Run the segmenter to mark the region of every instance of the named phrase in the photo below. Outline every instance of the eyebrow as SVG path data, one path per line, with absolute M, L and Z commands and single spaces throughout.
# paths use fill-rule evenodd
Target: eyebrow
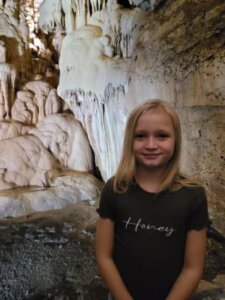
M 155 131 L 157 133 L 162 133 L 160 132 L 165 133 L 170 133 L 170 130 L 165 128 L 165 129 L 162 128 Z M 145 129 L 144 129 L 138 129 L 133 132 L 135 133 L 144 133 L 149 131 Z

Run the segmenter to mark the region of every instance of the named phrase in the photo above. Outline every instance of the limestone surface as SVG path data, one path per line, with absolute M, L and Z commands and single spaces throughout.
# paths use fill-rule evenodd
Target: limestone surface
M 31 185 L 42 187 L 49 186 L 49 184 L 47 172 L 52 169 L 57 169 L 59 165 L 52 155 L 48 152 L 39 139 L 34 136 L 21 136 L 10 139 L 0 140 L 0 190 L 8 188 L 12 188 L 20 186 L 26 186 Z
M 6 47 L 7 51 L 7 63 L 12 64 L 15 68 L 18 74 L 20 74 L 20 80 L 24 80 L 30 73 L 30 59 L 31 55 L 28 47 L 29 43 L 28 38 L 29 35 L 28 26 L 25 19 L 24 11 L 24 7 L 21 1 L 16 1 L 8 0 L 6 1 L 0 1 L 0 12 L 1 16 L 0 21 L 0 40 L 5 42 Z
M 113 175 L 117 166 L 121 151 L 124 126 L 127 114 L 126 108 L 123 103 L 124 95 L 126 94 L 131 74 L 129 68 L 130 60 L 127 59 L 132 56 L 138 34 L 145 21 L 144 17 L 145 13 L 139 9 L 125 9 L 113 1 L 109 1 L 106 7 L 99 12 L 94 13 L 89 20 L 90 25 L 82 27 L 68 34 L 63 40 L 61 51 L 59 64 L 60 70 L 60 79 L 58 89 L 59 95 L 66 101 L 76 117 L 82 124 L 87 134 L 95 155 L 95 162 L 101 173 L 102 177 L 106 180 Z
M 59 209 L 71 206 L 71 205 L 82 201 L 94 205 L 99 198 L 100 192 L 102 185 L 95 177 L 87 173 L 71 172 L 58 173 L 56 177 L 52 178 L 52 170 L 49 174 L 49 187 L 43 188 L 34 187 L 20 188 L 9 190 L 0 191 L 0 218 L 12 217 L 25 216 L 35 212 L 47 211 L 55 209 Z
M 29 130 L 29 133 L 35 135 L 60 163 L 62 167 L 70 168 L 75 170 L 84 171 L 93 171 L 93 159 L 91 150 L 89 142 L 86 134 L 81 125 L 75 118 L 72 114 L 65 113 L 63 114 L 54 114 L 49 116 L 45 118 L 40 122 L 37 123 L 36 127 Z
M 25 135 L 26 135 L 31 127 L 32 126 L 25 125 L 19 122 L 12 120 L 6 120 L 8 121 L 4 121 L 0 122 L 0 140 L 2 140 L 20 136 Z
M 12 108 L 12 118 L 25 124 L 31 124 L 35 125 L 39 121 L 41 121 L 44 117 L 60 112 L 62 105 L 62 101 L 57 94 L 56 90 L 47 82 L 43 80 L 34 80 L 36 81 L 27 82 L 23 88 L 24 90 L 17 92 L 17 96 L 14 104 Z

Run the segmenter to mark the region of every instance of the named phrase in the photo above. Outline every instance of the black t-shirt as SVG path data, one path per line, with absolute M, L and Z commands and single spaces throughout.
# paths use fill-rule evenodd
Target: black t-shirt
M 183 265 L 185 241 L 187 231 L 192 229 L 199 230 L 207 226 L 209 222 L 206 197 L 203 189 L 199 187 L 191 188 L 183 187 L 177 191 L 169 192 L 166 191 L 159 194 L 150 193 L 144 190 L 138 184 L 132 184 L 126 193 L 120 194 L 113 192 L 112 178 L 106 184 L 102 192 L 98 211 L 101 217 L 106 218 L 110 218 L 115 224 L 115 234 L 113 258 L 116 265 L 126 286 L 135 300 L 164 300 L 180 272 Z

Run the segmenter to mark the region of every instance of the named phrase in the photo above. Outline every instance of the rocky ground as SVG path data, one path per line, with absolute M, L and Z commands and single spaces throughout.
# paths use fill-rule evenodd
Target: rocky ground
M 97 272 L 95 263 L 94 254 L 95 222 L 97 217 L 94 206 L 91 206 L 87 203 L 73 205 L 65 209 L 57 210 L 29 215 L 25 217 L 5 219 L 0 221 L 0 299 L 5 300 L 45 299 L 64 300 L 107 300 L 107 292 Z M 209 235 L 207 250 L 207 257 L 204 277 L 196 293 L 192 300 L 225 300 L 225 244 L 222 237 L 215 231 L 211 231 Z

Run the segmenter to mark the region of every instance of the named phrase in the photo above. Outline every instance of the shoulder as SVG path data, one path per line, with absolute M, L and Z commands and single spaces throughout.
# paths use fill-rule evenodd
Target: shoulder
M 174 191 L 169 192 L 171 199 L 174 199 L 177 204 L 182 206 L 183 205 L 190 209 L 190 210 L 195 207 L 198 206 L 204 205 L 207 206 L 207 200 L 205 190 L 202 186 L 196 186 L 183 186 L 178 189 Z
M 101 198 L 107 198 L 116 200 L 115 199 L 117 194 L 114 190 L 114 177 L 111 177 L 111 178 L 107 180 L 102 190 L 101 194 Z
M 115 194 L 113 190 L 113 181 L 111 177 L 105 184 L 101 193 L 99 204 L 97 210 L 98 214 L 103 218 L 108 218 L 112 220 L 116 219 L 115 218 Z
M 203 187 L 197 186 L 195 187 L 185 187 L 184 189 L 186 190 L 187 194 L 187 201 L 189 209 L 188 210 L 188 216 L 189 214 L 187 228 L 189 230 L 193 229 L 198 230 L 202 229 L 205 227 L 209 226 L 210 222 L 208 210 L 208 205 L 205 190 Z
M 185 199 L 187 206 L 188 208 L 189 206 L 189 212 L 192 213 L 196 211 L 199 211 L 204 210 L 202 211 L 207 211 L 208 206 L 207 201 L 206 193 L 204 188 L 200 186 L 195 186 L 197 187 L 183 187 L 181 188 L 183 195 L 183 197 L 181 198 Z
M 200 199 L 204 199 L 206 198 L 206 194 L 205 189 L 201 186 L 199 186 L 195 185 L 197 186 L 186 187 L 188 186 L 184 186 L 180 189 L 184 194 L 188 194 L 186 195 L 188 196 L 197 200 L 197 199 L 202 200 Z

